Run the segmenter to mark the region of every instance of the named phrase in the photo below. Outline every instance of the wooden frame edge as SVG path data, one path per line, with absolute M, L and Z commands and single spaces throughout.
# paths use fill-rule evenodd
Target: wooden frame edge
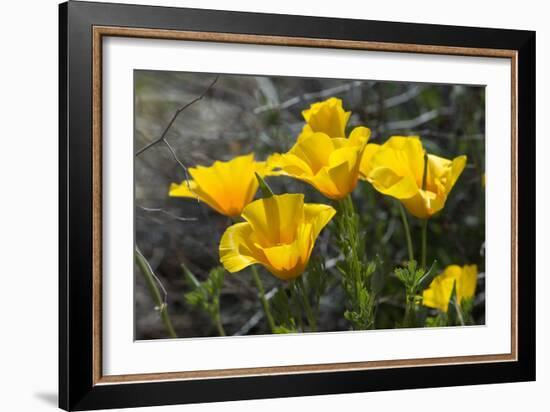
M 518 134 L 517 99 L 517 74 L 518 54 L 517 50 L 477 48 L 347 40 L 241 34 L 214 32 L 205 32 L 106 26 L 97 25 L 92 28 L 92 82 L 93 96 L 92 100 L 93 112 L 92 142 L 93 232 L 93 299 L 93 371 L 92 382 L 94 386 L 111 384 L 223 378 L 308 373 L 323 373 L 375 369 L 450 365 L 518 361 L 517 306 L 517 141 Z M 309 47 L 411 53 L 503 58 L 509 58 L 511 62 L 511 130 L 512 148 L 511 161 L 512 197 L 511 201 L 512 209 L 511 306 L 511 354 L 480 355 L 356 362 L 227 369 L 118 375 L 102 375 L 102 299 L 101 295 L 102 281 L 101 265 L 102 259 L 102 175 L 101 171 L 102 161 L 102 40 L 103 36 L 232 43 L 300 47 Z
M 358 362 L 303 365 L 294 365 L 267 367 L 243 368 L 178 372 L 169 372 L 102 376 L 97 383 L 101 385 L 109 384 L 180 380 L 210 379 L 240 377 L 249 377 L 267 375 L 279 375 L 309 373 L 323 373 L 381 369 L 389 367 L 394 368 L 401 368 L 415 366 L 432 366 L 453 365 L 477 363 L 508 362 L 514 361 L 509 354 L 498 354 L 496 355 L 484 355 L 462 356 L 439 358 L 423 358 Z M 419 361 L 426 362 L 419 365 Z
M 451 46 L 442 46 L 400 43 L 330 39 L 297 37 L 257 35 L 233 33 L 186 31 L 159 29 L 151 29 L 127 27 L 99 26 L 94 26 L 93 31 L 101 36 L 125 37 L 159 39 L 198 41 L 279 46 L 308 47 L 365 50 L 375 51 L 415 53 L 489 57 L 513 58 L 516 52 L 514 50 L 500 49 L 474 48 Z
M 511 142 L 512 146 L 511 151 L 511 215 L 511 284 L 511 332 L 512 336 L 511 347 L 511 354 L 516 362 L 518 359 L 518 329 L 517 325 L 518 319 L 518 270 L 518 258 L 517 254 L 518 246 L 518 198 L 518 138 L 519 134 L 518 127 L 518 112 L 517 108 L 518 90 L 518 52 L 514 51 L 511 57 Z
M 102 35 L 99 31 L 93 30 L 92 55 L 92 87 L 93 91 L 92 102 L 92 186 L 93 193 L 92 208 L 92 228 L 93 232 L 92 263 L 93 288 L 92 293 L 93 310 L 92 331 L 93 336 L 92 371 L 92 382 L 94 386 L 102 377 L 102 305 L 102 273 Z

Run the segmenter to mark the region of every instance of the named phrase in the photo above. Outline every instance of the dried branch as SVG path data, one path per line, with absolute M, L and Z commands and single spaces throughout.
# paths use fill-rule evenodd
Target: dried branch
M 177 338 L 177 335 L 174 329 L 167 309 L 168 293 L 161 281 L 155 273 L 147 260 L 136 245 L 135 249 L 136 253 L 136 262 L 150 290 L 153 299 L 156 305 L 155 309 L 159 311 L 160 317 L 170 337 Z M 163 294 L 162 298 L 158 288 L 160 288 Z
M 457 136 L 457 133 L 445 133 L 437 131 L 434 131 L 430 129 L 422 129 L 414 132 L 423 137 L 429 137 L 445 139 L 456 139 L 458 136 L 460 140 L 471 141 L 483 141 L 485 138 L 485 134 L 481 133 L 474 134 L 468 135 L 461 135 Z
M 440 109 L 436 109 L 423 113 L 417 117 L 412 119 L 390 122 L 386 123 L 383 128 L 385 130 L 409 130 L 413 129 L 434 119 L 440 116 L 452 114 L 453 110 L 449 108 L 442 108 Z
M 138 247 L 136 245 L 136 252 L 145 265 L 147 270 L 151 275 L 162 291 L 163 295 L 162 304 L 161 306 L 165 306 L 167 305 L 168 297 L 168 293 L 162 282 L 154 272 L 150 264 L 146 258 L 144 256 Z
M 254 109 L 253 113 L 257 114 L 275 109 L 283 110 L 302 102 L 322 98 L 330 97 L 334 95 L 349 91 L 354 88 L 362 86 L 364 82 L 362 81 L 353 81 L 353 82 L 311 93 L 306 93 L 287 100 L 277 105 L 271 104 L 260 106 Z
M 162 208 L 149 208 L 142 206 L 137 205 L 137 207 L 142 210 L 146 212 L 156 212 L 164 214 L 170 217 L 175 220 L 187 222 L 188 221 L 196 221 L 199 219 L 195 218 L 192 218 L 182 217 L 175 215 L 170 212 L 169 212 Z
M 172 126 L 179 115 L 181 113 L 190 106 L 204 98 L 206 95 L 213 87 L 219 79 L 219 74 L 214 79 L 204 91 L 201 95 L 179 108 L 178 108 L 158 139 L 155 140 L 136 152 L 135 156 L 138 156 L 157 144 L 163 142 L 169 150 L 175 160 L 183 170 L 186 182 L 188 187 L 191 192 L 193 192 L 189 184 L 189 176 L 187 168 L 183 162 L 179 159 L 174 148 L 170 144 L 166 138 L 168 132 Z M 198 201 L 198 195 L 197 198 Z
M 239 336 L 246 335 L 250 330 L 256 326 L 265 315 L 264 311 L 263 309 L 254 313 L 250 319 L 236 332 L 232 336 Z M 274 296 L 278 289 L 279 288 L 275 287 L 265 294 L 265 299 L 268 301 Z
M 413 99 L 421 93 L 423 89 L 423 87 L 419 85 L 415 85 L 407 90 L 407 91 L 398 95 L 392 96 L 386 99 L 380 104 L 378 103 L 367 105 L 365 109 L 365 113 L 377 113 L 379 110 L 391 108 L 407 102 Z
M 381 240 L 381 244 L 386 244 L 391 238 L 395 230 L 397 225 L 396 223 L 397 219 L 390 219 L 390 223 L 388 224 L 387 229 Z
M 177 109 L 173 116 L 163 131 L 160 137 L 152 142 L 148 144 L 136 152 L 135 156 L 138 156 L 158 143 L 163 142 L 166 144 L 165 138 L 168 132 L 179 115 L 186 109 L 195 103 L 203 99 L 206 95 L 213 87 L 219 79 L 219 75 L 216 75 L 215 79 L 211 82 L 209 86 L 204 90 L 202 94 L 181 107 Z
M 161 134 L 159 138 L 148 144 L 136 152 L 135 157 L 140 155 L 157 144 L 162 142 L 168 149 L 174 159 L 182 169 L 185 176 L 185 180 L 190 191 L 193 192 L 190 186 L 188 170 L 184 163 L 179 158 L 175 150 L 165 137 L 179 115 L 186 109 L 195 103 L 203 99 L 218 81 L 220 75 L 216 75 L 214 79 L 204 91 L 199 96 L 177 109 L 169 122 Z M 192 218 L 182 218 L 172 215 L 162 209 L 156 210 L 157 211 L 170 215 L 180 221 L 187 220 L 197 220 Z M 198 202 L 200 202 L 199 197 L 196 196 Z M 204 213 L 208 220 L 208 216 Z
M 180 166 L 184 171 L 185 173 L 185 179 L 188 181 L 189 179 L 187 172 L 187 168 L 183 163 L 178 157 L 175 150 L 174 149 L 165 138 L 163 141 L 171 153 L 174 159 Z M 189 182 L 186 182 L 191 192 L 192 190 L 189 186 Z

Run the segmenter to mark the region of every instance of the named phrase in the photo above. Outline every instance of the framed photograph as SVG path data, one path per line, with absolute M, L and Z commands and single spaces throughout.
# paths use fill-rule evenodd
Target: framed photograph
M 70 1 L 60 5 L 60 408 L 80 410 L 524 381 L 535 380 L 535 32 L 523 31 Z

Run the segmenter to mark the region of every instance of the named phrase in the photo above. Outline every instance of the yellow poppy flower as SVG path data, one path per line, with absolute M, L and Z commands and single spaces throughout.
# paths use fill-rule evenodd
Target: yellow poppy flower
M 335 214 L 335 210 L 330 206 L 321 204 L 304 204 L 304 194 L 283 194 L 257 200 L 251 203 L 244 208 L 242 215 L 245 221 L 231 226 L 226 230 L 221 239 L 219 249 L 221 263 L 230 272 L 237 272 L 253 264 L 260 264 L 278 278 L 284 280 L 296 278 L 303 273 L 307 265 L 316 240 L 320 232 Z
M 258 188 L 258 182 L 255 175 L 256 171 L 263 177 L 269 169 L 266 162 L 255 162 L 253 153 L 236 157 L 226 162 L 216 161 L 209 167 L 200 166 L 189 168 L 189 173 L 193 179 L 185 180 L 180 184 L 172 183 L 169 190 L 169 196 L 199 199 L 221 214 L 232 217 L 236 217 L 240 215 L 244 207 L 252 201 Z
M 347 112 L 343 109 L 342 100 L 337 98 L 332 97 L 324 101 L 312 104 L 309 109 L 302 111 L 302 115 L 306 121 L 299 139 L 308 135 L 319 132 L 324 133 L 330 137 L 345 137 L 345 129 L 351 113 L 350 111 Z
M 456 294 L 457 300 L 460 304 L 464 298 L 470 298 L 474 296 L 477 282 L 477 265 L 466 265 L 462 267 L 455 265 L 448 265 L 441 274 L 434 278 L 429 287 L 423 293 L 423 305 L 429 307 L 438 309 L 444 312 L 447 312 L 452 292 L 454 285 L 456 288 Z
M 369 181 L 377 191 L 400 200 L 410 213 L 419 218 L 423 219 L 428 218 L 442 209 L 451 190 L 465 167 L 467 158 L 465 155 L 459 156 L 451 161 L 431 154 L 427 155 L 426 185 L 423 191 L 424 166 L 425 162 L 423 146 L 418 136 L 407 137 L 394 136 L 382 145 L 372 144 L 367 145 L 360 168 L 362 177 Z
M 297 140 L 296 144 L 286 154 L 273 154 L 268 161 L 271 166 L 280 169 L 270 174 L 289 176 L 303 181 L 313 186 L 328 198 L 336 200 L 343 199 L 356 187 L 359 176 L 359 168 L 364 149 L 371 132 L 367 127 L 356 127 L 347 139 L 345 135 L 345 128 L 351 113 L 343 111 L 341 99 L 331 98 L 323 102 L 313 104 L 308 110 L 303 111 L 303 116 L 307 122 Z

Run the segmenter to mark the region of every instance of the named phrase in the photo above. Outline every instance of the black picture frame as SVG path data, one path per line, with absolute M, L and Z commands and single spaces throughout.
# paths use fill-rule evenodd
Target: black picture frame
M 66 410 L 82 410 L 315 395 L 525 381 L 535 381 L 535 32 L 527 31 L 296 16 L 70 1 L 59 6 L 59 277 L 59 406 Z M 517 266 L 517 361 L 472 363 L 329 372 L 304 373 L 98 385 L 93 380 L 93 289 L 92 168 L 92 30 L 93 26 L 110 26 L 173 30 L 246 34 L 457 47 L 512 50 L 517 52 Z

